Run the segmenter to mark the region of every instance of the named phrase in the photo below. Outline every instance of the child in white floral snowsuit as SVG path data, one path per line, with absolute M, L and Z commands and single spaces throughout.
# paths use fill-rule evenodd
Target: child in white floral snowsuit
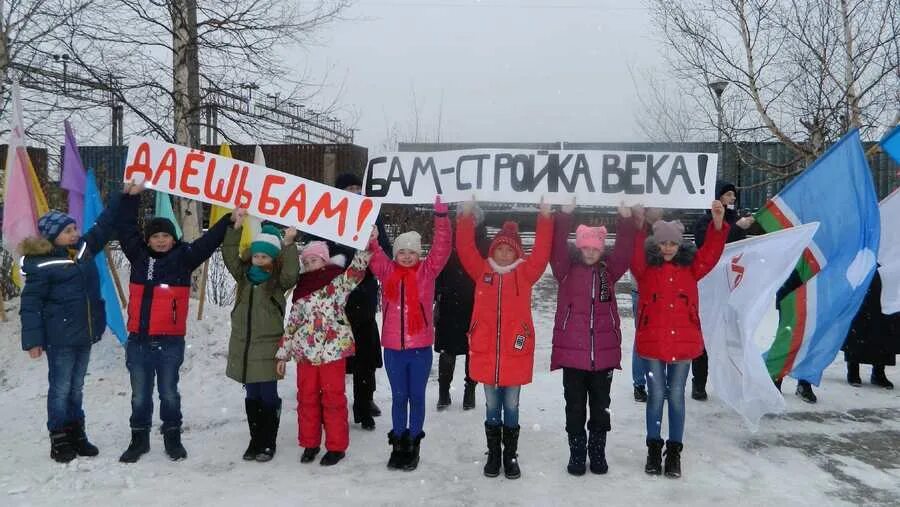
M 342 459 L 349 444 L 348 412 L 344 378 L 346 358 L 355 354 L 354 338 L 344 310 L 349 293 L 363 280 L 372 253 L 368 251 L 358 251 L 347 270 L 330 260 L 327 244 L 314 240 L 300 253 L 304 271 L 299 277 L 293 296 L 294 303 L 277 355 L 277 370 L 283 375 L 286 361 L 294 358 L 297 363 L 297 382 L 299 443 L 304 449 L 301 462 L 310 463 L 319 452 L 324 422 L 326 453 L 319 463 L 325 466 L 334 465 Z

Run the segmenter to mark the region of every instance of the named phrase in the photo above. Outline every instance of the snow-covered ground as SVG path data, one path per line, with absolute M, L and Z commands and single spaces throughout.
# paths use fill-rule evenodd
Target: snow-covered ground
M 436 413 L 436 357 L 428 392 L 428 411 L 419 470 L 408 473 L 387 470 L 390 393 L 384 372 L 379 370 L 376 400 L 384 411 L 373 433 L 351 425 L 351 445 L 346 459 L 334 468 L 299 463 L 294 372 L 279 387 L 285 403 L 277 454 L 271 464 L 247 463 L 240 459 L 248 439 L 241 386 L 224 376 L 230 309 L 208 306 L 204 321 L 192 320 L 181 381 L 188 460 L 174 464 L 165 458 L 160 435 L 153 434 L 150 453 L 135 465 L 122 465 L 116 460 L 129 441 L 130 390 L 123 348 L 109 335 L 94 348 L 85 390 L 88 435 L 101 448 L 101 456 L 61 465 L 51 462 L 45 425 L 46 363 L 29 359 L 20 349 L 16 299 L 10 303 L 11 321 L 0 326 L 0 505 L 297 505 L 301 504 L 376 505 L 415 504 L 450 505 L 497 504 L 520 505 L 821 505 L 900 505 L 900 391 L 885 391 L 868 386 L 856 389 L 846 385 L 840 357 L 826 372 L 817 406 L 806 405 L 793 395 L 794 381 L 785 381 L 788 413 L 764 420 L 758 434 L 747 431 L 738 416 L 714 398 L 705 403 L 689 400 L 681 480 L 644 475 L 644 405 L 633 402 L 630 372 L 633 321 L 624 319 L 623 371 L 615 376 L 611 407 L 613 427 L 607 451 L 611 471 L 605 476 L 571 477 L 564 471 L 568 456 L 560 372 L 548 372 L 556 284 L 546 275 L 534 299 L 539 341 L 533 383 L 522 390 L 520 454 L 523 479 L 514 481 L 484 478 L 483 394 L 478 390 L 479 409 L 461 411 L 462 372 L 458 372 L 451 409 Z M 622 315 L 630 314 L 629 297 L 620 293 Z

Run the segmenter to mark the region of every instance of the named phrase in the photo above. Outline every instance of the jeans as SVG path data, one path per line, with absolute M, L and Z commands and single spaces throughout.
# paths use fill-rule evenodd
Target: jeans
M 47 401 L 47 410 L 48 416 L 47 427 L 50 432 L 61 432 L 71 423 L 83 423 L 84 419 L 83 404 L 83 387 L 90 356 L 91 345 L 82 346 L 50 346 L 46 349 L 48 364 L 48 375 L 49 387 Z
M 427 382 L 432 366 L 433 355 L 431 347 L 423 347 L 412 349 L 400 350 L 384 349 L 384 365 L 390 384 L 392 392 L 392 421 L 394 434 L 399 435 L 408 430 L 410 437 L 415 438 L 423 433 L 425 414 L 425 397 Z
M 581 435 L 585 433 L 585 423 L 590 432 L 608 432 L 611 428 L 609 408 L 610 404 L 610 390 L 613 377 L 613 370 L 589 371 L 570 368 L 563 368 L 563 385 L 564 389 L 566 421 L 566 432 L 571 435 Z M 587 420 L 588 404 L 590 413 L 590 421 Z
M 126 363 L 130 376 L 132 391 L 132 413 L 130 424 L 132 430 L 148 430 L 152 427 L 154 377 L 160 401 L 160 417 L 162 421 L 162 432 L 180 429 L 182 424 L 181 401 L 178 389 L 179 369 L 184 360 L 185 340 L 181 337 L 144 340 L 129 338 L 126 348 Z
M 277 389 L 277 381 L 262 382 L 245 384 L 246 399 L 260 401 L 265 406 L 269 408 L 274 408 L 278 406 L 280 401 Z
M 648 397 L 646 409 L 646 416 L 647 436 L 648 440 L 657 440 L 661 438 L 661 427 L 664 402 L 668 402 L 669 440 L 676 442 L 682 442 L 685 420 L 685 400 L 684 391 L 691 361 L 679 361 L 668 363 L 655 359 L 643 358 L 648 367 Z
M 484 384 L 486 407 L 486 424 L 490 426 L 498 426 L 502 425 L 511 428 L 515 428 L 519 426 L 519 398 L 521 386 L 496 387 Z
M 632 358 L 632 377 L 634 386 L 642 386 L 646 385 L 646 378 L 647 366 L 644 359 L 639 356 L 637 351 L 636 332 L 635 333 L 635 340 L 633 345 Z M 637 330 L 638 320 L 638 309 L 639 296 L 636 290 L 631 290 L 633 317 L 635 326 L 635 330 Z

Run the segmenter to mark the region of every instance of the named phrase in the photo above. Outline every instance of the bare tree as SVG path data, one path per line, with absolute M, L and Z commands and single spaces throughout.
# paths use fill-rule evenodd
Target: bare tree
M 722 80 L 730 83 L 722 104 L 726 112 L 725 134 L 729 141 L 777 141 L 790 148 L 796 157 L 786 165 L 752 158 L 750 153 L 741 151 L 742 156 L 761 169 L 774 171 L 773 177 L 789 176 L 819 156 L 827 146 L 852 128 L 859 128 L 864 139 L 877 139 L 900 120 L 900 41 L 900 0 L 649 0 L 667 49 L 667 57 L 676 76 L 688 83 L 699 107 L 704 108 L 709 120 L 714 102 L 708 83 Z

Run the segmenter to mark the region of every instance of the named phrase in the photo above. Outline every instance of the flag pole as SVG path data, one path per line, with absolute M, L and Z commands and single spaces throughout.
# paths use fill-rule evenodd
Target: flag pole
M 6 322 L 7 318 L 5 309 L 6 297 L 4 288 L 2 284 L 0 284 L 0 322 Z M 15 265 L 14 268 L 15 270 Z
M 108 245 L 104 247 L 107 264 L 113 279 L 121 305 L 123 309 L 127 307 L 127 300 L 116 268 L 112 259 L 112 251 Z
M 197 320 L 202 320 L 206 297 L 207 288 L 208 270 L 208 266 L 209 260 L 204 262 L 200 281 L 199 294 L 199 299 Z

